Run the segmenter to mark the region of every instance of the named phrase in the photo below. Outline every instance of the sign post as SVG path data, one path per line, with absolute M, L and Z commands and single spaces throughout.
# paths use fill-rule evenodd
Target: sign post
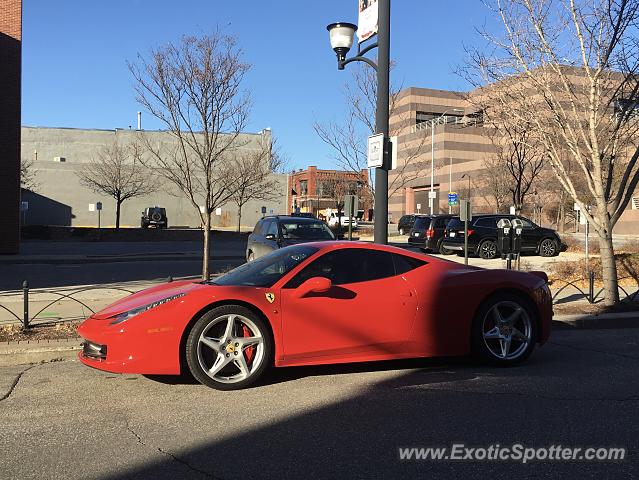
M 95 207 L 98 212 L 98 229 L 101 229 L 101 216 L 102 204 L 101 202 L 97 202 L 95 205 Z
M 348 237 L 349 241 L 352 241 L 352 222 L 355 215 L 358 209 L 358 197 L 355 195 L 346 195 L 344 199 L 344 209 L 348 216 L 348 226 L 349 224 L 348 231 Z
M 466 200 L 461 200 L 460 205 L 460 220 L 464 221 L 464 243 L 465 265 L 468 265 L 468 223 L 472 218 L 472 207 L 470 201 Z

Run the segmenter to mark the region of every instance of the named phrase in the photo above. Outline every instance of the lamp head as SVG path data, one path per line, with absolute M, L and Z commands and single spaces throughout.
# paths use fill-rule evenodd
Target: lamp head
M 354 35 L 357 30 L 357 26 L 351 23 L 341 22 L 333 23 L 327 26 L 331 47 L 336 53 L 338 60 L 338 67 L 340 70 L 344 68 L 342 64 L 346 57 L 354 42 Z

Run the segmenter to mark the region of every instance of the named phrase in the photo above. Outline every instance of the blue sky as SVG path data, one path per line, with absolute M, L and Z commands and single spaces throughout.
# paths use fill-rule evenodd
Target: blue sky
M 156 46 L 179 39 L 182 34 L 202 34 L 218 28 L 237 37 L 246 61 L 253 65 L 244 85 L 251 92 L 254 104 L 249 130 L 255 132 L 269 126 L 293 165 L 299 169 L 314 164 L 324 168 L 333 168 L 328 149 L 317 137 L 312 127 L 314 121 L 338 120 L 343 113 L 343 86 L 351 77 L 348 70 L 337 71 L 335 57 L 329 46 L 325 25 L 339 20 L 357 23 L 357 0 L 329 0 L 310 2 L 286 0 L 278 1 L 113 0 L 109 1 L 51 0 L 24 0 L 23 23 L 23 125 L 89 128 L 127 128 L 135 125 L 138 106 L 134 98 L 133 83 L 125 62 Z M 398 62 L 391 81 L 406 86 L 464 90 L 468 87 L 453 71 L 463 60 L 463 46 L 481 41 L 474 28 L 495 21 L 479 0 L 438 1 L 428 0 L 393 0 L 391 55 Z M 145 113 L 142 125 L 147 129 L 159 128 L 160 124 Z

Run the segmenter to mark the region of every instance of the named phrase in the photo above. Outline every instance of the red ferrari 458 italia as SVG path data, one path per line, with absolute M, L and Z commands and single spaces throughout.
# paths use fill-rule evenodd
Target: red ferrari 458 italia
M 186 368 L 201 383 L 223 391 L 251 386 L 270 367 L 356 362 L 391 359 L 474 354 L 496 364 L 509 365 L 521 362 L 530 355 L 536 344 L 542 344 L 549 338 L 552 312 L 552 303 L 545 273 L 480 269 L 393 247 L 367 243 L 323 242 L 286 247 L 243 265 L 211 281 L 179 281 L 167 283 L 130 295 L 88 318 L 77 330 L 85 340 L 79 359 L 86 365 L 111 372 L 168 375 L 185 373 Z

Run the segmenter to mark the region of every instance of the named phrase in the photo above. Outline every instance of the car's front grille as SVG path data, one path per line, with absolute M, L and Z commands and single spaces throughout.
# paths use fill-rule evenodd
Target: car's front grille
M 82 345 L 83 348 L 82 351 L 83 356 L 94 359 L 105 360 L 107 355 L 107 346 L 98 344 L 87 340 L 85 340 Z

